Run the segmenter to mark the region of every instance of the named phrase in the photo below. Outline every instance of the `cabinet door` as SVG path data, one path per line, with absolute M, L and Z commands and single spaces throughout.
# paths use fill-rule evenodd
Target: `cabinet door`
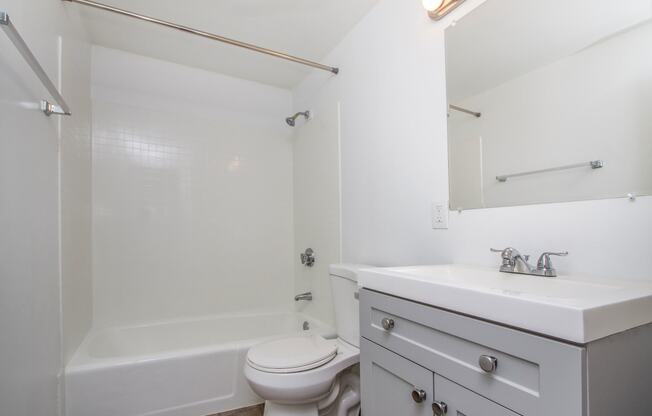
M 433 406 L 433 413 L 435 416 L 439 415 L 456 416 L 519 416 L 519 415 L 502 406 L 479 395 L 435 373 L 434 387 L 435 393 L 435 398 Z
M 370 416 L 432 416 L 433 373 L 426 369 L 367 340 L 361 339 L 361 379 L 362 401 L 362 414 Z

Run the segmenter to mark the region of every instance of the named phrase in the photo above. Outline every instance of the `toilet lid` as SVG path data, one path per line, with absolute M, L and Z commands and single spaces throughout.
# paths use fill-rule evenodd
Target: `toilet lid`
M 337 354 L 337 345 L 335 340 L 327 340 L 318 335 L 296 336 L 280 339 L 257 345 L 250 349 L 247 356 L 247 361 L 252 367 L 264 372 L 281 373 L 291 373 L 310 370 L 321 366 L 332 360 Z

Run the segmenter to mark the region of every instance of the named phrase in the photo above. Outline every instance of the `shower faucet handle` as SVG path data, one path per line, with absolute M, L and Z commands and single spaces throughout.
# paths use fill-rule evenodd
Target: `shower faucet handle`
M 313 267 L 316 260 L 314 253 L 314 250 L 310 248 L 307 248 L 304 253 L 301 253 L 300 256 L 301 263 L 307 267 Z

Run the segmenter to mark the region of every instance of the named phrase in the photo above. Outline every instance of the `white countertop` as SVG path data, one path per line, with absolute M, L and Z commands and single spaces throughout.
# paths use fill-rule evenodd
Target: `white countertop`
M 591 280 L 566 275 L 553 278 L 504 273 L 491 269 L 459 265 L 441 265 L 387 268 L 371 268 L 360 270 L 358 277 L 359 284 L 363 287 L 510 326 L 577 343 L 585 343 L 652 322 L 652 282 L 624 280 Z

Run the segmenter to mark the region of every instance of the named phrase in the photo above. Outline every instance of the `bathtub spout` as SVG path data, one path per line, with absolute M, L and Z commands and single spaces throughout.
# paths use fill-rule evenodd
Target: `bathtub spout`
M 314 298 L 313 297 L 311 292 L 307 292 L 305 293 L 299 294 L 295 296 L 294 300 L 297 301 L 310 301 Z

